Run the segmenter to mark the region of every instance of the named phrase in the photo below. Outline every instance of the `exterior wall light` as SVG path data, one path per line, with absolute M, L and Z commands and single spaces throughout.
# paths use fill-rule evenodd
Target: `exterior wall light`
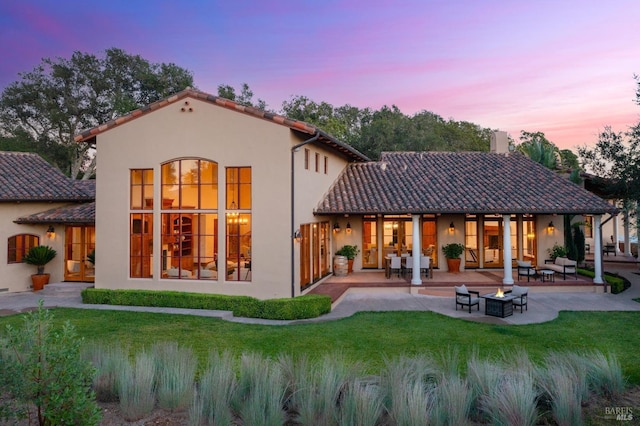
M 549 234 L 552 234 L 554 232 L 555 228 L 555 227 L 552 221 L 550 222 L 549 223 L 549 224 L 547 228 Z
M 455 227 L 453 222 L 451 222 L 449 226 L 449 233 L 453 234 L 455 230 Z
M 302 235 L 301 234 L 300 229 L 297 229 L 294 233 L 294 238 L 295 242 L 300 243 L 302 239 Z
M 338 222 L 335 222 L 333 226 L 333 232 L 335 233 L 339 233 L 341 231 L 340 226 Z
M 51 224 L 46 231 L 48 239 L 52 239 L 55 238 L 55 229 Z
M 346 232 L 347 234 L 351 234 L 352 230 L 350 223 L 351 222 L 347 222 L 346 227 Z

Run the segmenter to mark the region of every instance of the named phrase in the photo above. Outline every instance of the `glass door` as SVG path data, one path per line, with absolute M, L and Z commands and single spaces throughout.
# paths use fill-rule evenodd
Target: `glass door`
M 474 216 L 467 216 L 465 220 L 465 269 L 475 268 L 479 267 L 478 233 L 478 221 L 477 216 L 473 215 Z
M 406 216 L 385 216 L 383 226 L 383 252 L 384 256 L 394 253 L 399 256 L 403 254 L 409 254 L 412 250 L 412 225 L 411 218 Z
M 93 282 L 95 278 L 95 265 L 90 261 L 95 254 L 95 226 L 67 226 L 65 232 L 65 260 L 64 258 L 65 271 L 64 275 L 65 281 L 76 281 Z
M 483 264 L 485 268 L 500 268 L 504 266 L 503 235 L 503 222 L 502 217 L 485 217 L 483 223 L 483 234 L 482 238 L 483 244 Z M 509 233 L 510 231 L 512 247 L 510 247 L 511 253 L 512 264 L 515 264 L 518 252 L 517 223 L 517 217 L 511 216 Z
M 363 247 L 362 254 L 363 268 L 378 268 L 377 230 L 377 221 L 375 216 L 365 216 L 363 220 L 363 237 L 362 246 Z

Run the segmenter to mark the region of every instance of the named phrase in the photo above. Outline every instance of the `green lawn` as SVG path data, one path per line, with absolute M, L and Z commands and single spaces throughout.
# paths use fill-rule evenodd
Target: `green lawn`
M 550 351 L 576 351 L 592 349 L 616 353 L 631 383 L 640 384 L 640 365 L 637 361 L 637 349 L 640 345 L 640 312 L 562 312 L 557 320 L 541 324 L 514 326 L 502 326 L 482 324 L 451 318 L 431 312 L 405 312 L 359 313 L 350 318 L 322 323 L 284 326 L 246 325 L 202 317 L 148 313 L 57 308 L 53 310 L 56 323 L 69 319 L 85 340 L 105 343 L 120 342 L 135 349 L 160 341 L 174 341 L 194 349 L 203 362 L 210 350 L 228 349 L 236 353 L 256 352 L 271 356 L 283 352 L 296 355 L 307 354 L 313 357 L 337 350 L 351 360 L 364 362 L 375 372 L 385 358 L 403 354 L 410 355 L 428 351 L 438 353 L 454 347 L 464 356 L 476 349 L 482 357 L 499 354 L 501 349 L 524 348 L 535 361 Z M 21 326 L 21 314 L 8 317 L 0 317 L 0 328 L 9 323 Z

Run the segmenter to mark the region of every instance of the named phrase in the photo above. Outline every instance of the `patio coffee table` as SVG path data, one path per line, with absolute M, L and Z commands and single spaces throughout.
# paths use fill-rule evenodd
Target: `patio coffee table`
M 485 315 L 500 317 L 502 318 L 513 315 L 513 302 L 514 297 L 506 295 L 503 297 L 496 297 L 495 292 L 490 294 L 486 294 L 481 296 L 481 298 L 485 299 Z
M 555 282 L 555 271 L 546 269 L 543 269 L 538 271 L 538 273 L 540 277 L 542 282 Z

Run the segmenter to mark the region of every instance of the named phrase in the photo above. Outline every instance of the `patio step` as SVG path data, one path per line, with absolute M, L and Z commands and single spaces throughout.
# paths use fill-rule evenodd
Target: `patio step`
M 78 293 L 78 291 L 87 288 L 95 286 L 93 283 L 77 282 L 60 282 L 58 283 L 52 283 L 45 285 L 45 288 L 39 292 L 40 294 L 53 296 L 58 295 L 62 295 L 72 293 Z

